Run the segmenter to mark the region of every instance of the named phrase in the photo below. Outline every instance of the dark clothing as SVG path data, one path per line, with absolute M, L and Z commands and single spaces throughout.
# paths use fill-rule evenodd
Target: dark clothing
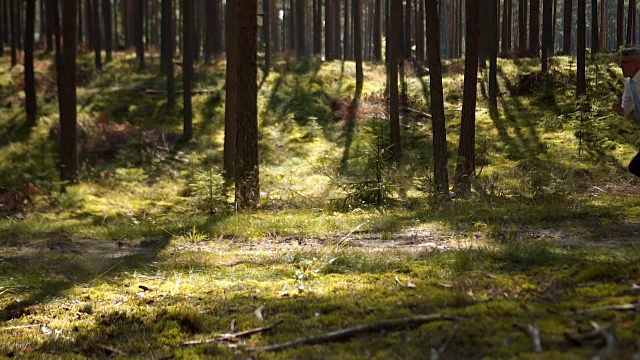
M 628 168 L 631 173 L 636 176 L 640 177 L 640 153 L 638 153 L 631 161 L 629 164 Z

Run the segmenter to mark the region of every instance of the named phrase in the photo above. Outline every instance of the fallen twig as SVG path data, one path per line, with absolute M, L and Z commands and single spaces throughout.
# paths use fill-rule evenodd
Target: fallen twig
M 604 359 L 614 351 L 615 347 L 615 338 L 613 334 L 600 326 L 599 324 L 594 321 L 591 321 L 591 324 L 597 334 L 605 340 L 605 346 L 599 351 L 597 355 L 592 358 L 592 360 L 599 360 Z
M 439 356 L 443 353 L 457 331 L 459 327 L 455 326 L 451 333 L 442 343 L 439 347 L 432 347 L 430 353 L 430 360 L 439 360 Z
M 186 341 L 181 344 L 187 346 L 191 346 L 226 341 L 232 341 L 242 337 L 246 337 L 254 334 L 264 332 L 272 329 L 276 326 L 285 321 L 281 319 L 270 325 L 263 327 L 246 330 L 241 332 L 233 333 L 229 333 L 217 334 L 213 337 L 208 339 Z
M 40 324 L 34 324 L 30 325 L 16 326 L 10 327 L 0 328 L 1 331 L 6 331 L 10 330 L 23 329 L 30 328 L 39 327 L 42 325 Z
M 640 310 L 640 303 L 631 303 L 627 304 L 624 304 L 604 306 L 574 311 L 567 312 L 567 314 L 574 315 L 572 314 L 582 315 L 596 312 L 601 311 L 613 310 L 618 311 L 623 311 Z
M 539 328 L 535 325 L 531 324 L 515 324 L 519 329 L 527 333 L 530 337 L 534 351 L 534 352 L 539 353 L 543 353 L 542 341 L 541 341 Z
M 112 270 L 123 262 L 125 261 L 123 260 L 121 260 L 108 269 L 91 280 L 86 284 L 90 284 L 92 283 L 98 279 Z
M 421 315 L 405 318 L 378 321 L 376 322 L 352 327 L 331 332 L 318 336 L 302 337 L 284 343 L 264 346 L 252 347 L 243 348 L 248 351 L 280 351 L 292 347 L 300 345 L 317 344 L 335 341 L 345 340 L 351 337 L 364 333 L 373 332 L 383 330 L 388 330 L 405 327 L 416 327 L 426 323 L 437 321 L 453 321 L 459 318 L 454 316 L 438 314 L 431 315 Z

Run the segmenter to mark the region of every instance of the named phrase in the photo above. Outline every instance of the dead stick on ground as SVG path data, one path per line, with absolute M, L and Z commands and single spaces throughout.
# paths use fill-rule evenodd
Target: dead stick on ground
M 31 324 L 33 325 L 16 326 L 10 327 L 0 328 L 0 330 L 5 331 L 19 329 L 23 329 L 36 327 L 40 327 L 42 325 L 40 324 Z
M 615 347 L 615 338 L 613 334 L 600 326 L 599 324 L 594 321 L 590 321 L 592 326 L 599 336 L 603 338 L 605 342 L 605 346 L 601 349 L 597 355 L 592 358 L 592 360 L 597 360 L 604 359 L 610 355 L 614 351 Z
M 633 304 L 625 304 L 605 306 L 575 311 L 566 312 L 570 315 L 582 315 L 600 311 L 614 310 L 617 311 L 623 311 L 640 310 L 640 303 Z
M 212 338 L 200 340 L 185 341 L 181 344 L 185 346 L 190 346 L 203 344 L 207 344 L 217 342 L 226 341 L 242 337 L 246 337 L 254 334 L 267 331 L 272 329 L 276 326 L 285 321 L 281 319 L 270 325 L 263 327 L 251 329 L 236 333 L 229 333 L 217 334 Z
M 530 336 L 533 348 L 536 353 L 542 353 L 543 351 L 542 342 L 540 336 L 540 332 L 537 326 L 530 324 L 516 324 L 517 327 L 525 332 Z
M 300 345 L 317 344 L 335 341 L 341 341 L 360 334 L 384 330 L 390 330 L 405 327 L 416 327 L 426 323 L 437 321 L 453 321 L 459 318 L 453 316 L 437 314 L 431 315 L 421 315 L 412 317 L 379 321 L 373 323 L 356 326 L 327 333 L 323 335 L 299 338 L 284 343 L 257 347 L 246 347 L 245 350 L 250 351 L 255 351 L 259 350 L 268 351 L 280 351 L 292 347 Z

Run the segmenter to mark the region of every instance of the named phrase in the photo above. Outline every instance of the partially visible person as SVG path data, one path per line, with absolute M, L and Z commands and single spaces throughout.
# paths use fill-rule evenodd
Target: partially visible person
M 620 66 L 625 78 L 625 86 L 623 95 L 621 100 L 612 105 L 612 109 L 618 114 L 625 117 L 634 117 L 640 121 L 640 48 L 626 48 L 622 50 Z M 640 176 L 640 153 L 638 153 L 631 161 L 628 167 L 629 171 L 636 176 Z

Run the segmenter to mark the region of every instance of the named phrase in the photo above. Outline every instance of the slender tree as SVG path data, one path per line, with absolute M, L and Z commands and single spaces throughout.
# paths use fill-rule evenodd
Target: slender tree
M 173 60 L 175 49 L 174 13 L 173 0 L 162 0 L 162 20 L 162 55 L 167 86 L 167 109 L 174 109 L 176 101 L 175 86 L 174 64 Z
M 461 121 L 457 165 L 455 175 L 455 185 L 456 193 L 462 196 L 469 195 L 471 188 L 471 184 L 475 176 L 475 118 L 476 102 L 478 59 L 478 39 L 479 35 L 478 20 L 476 15 L 479 11 L 479 1 L 475 0 L 465 0 L 466 12 L 466 40 L 465 63 L 463 96 L 462 117 Z
M 425 0 L 418 0 L 417 4 L 418 4 L 416 11 L 417 16 L 416 17 L 416 59 L 421 62 L 425 60 L 424 53 L 425 49 L 424 46 L 425 37 L 424 28 L 424 10 Z
M 271 66 L 271 56 L 272 51 L 271 34 L 271 28 L 270 24 L 271 18 L 270 11 L 271 9 L 270 0 L 263 0 L 263 27 L 262 25 L 264 43 L 265 47 L 265 57 L 264 68 L 263 70 L 265 74 L 269 74 Z
M 530 0 L 530 17 L 529 26 L 530 30 L 529 33 L 529 56 L 536 58 L 538 57 L 540 50 L 540 0 Z
M 389 37 L 390 41 L 387 42 L 389 46 L 388 52 L 389 62 L 388 76 L 389 90 L 389 105 L 390 127 L 391 155 L 392 159 L 396 160 L 402 158 L 402 153 L 399 114 L 398 68 L 399 64 L 398 58 L 400 50 L 399 47 L 399 42 L 392 40 L 400 37 L 401 32 L 402 0 L 390 0 L 390 14 Z
M 543 29 L 542 38 L 543 42 L 542 47 L 542 53 L 541 70 L 544 74 L 548 71 L 548 62 L 549 52 L 552 51 L 553 47 L 552 28 L 553 24 L 552 13 L 552 0 L 543 0 Z
M 105 49 L 106 54 L 105 62 L 112 62 L 113 37 L 113 27 L 112 12 L 111 7 L 110 0 L 102 0 L 102 12 L 104 31 Z
M 624 0 L 617 0 L 617 9 L 616 16 L 617 14 L 616 31 L 616 47 L 619 48 L 624 45 Z
M 194 56 L 193 44 L 194 22 L 194 5 L 193 0 L 183 0 L 183 88 L 183 101 L 184 105 L 183 118 L 183 140 L 187 141 L 192 139 L 193 135 L 193 120 L 192 97 L 193 68 Z
M 240 1 L 238 5 L 238 63 L 237 69 L 238 75 L 237 101 L 238 111 L 236 160 L 235 195 L 235 201 L 238 208 L 244 209 L 259 207 L 260 197 L 258 145 L 257 98 L 257 49 L 256 38 L 257 24 L 255 15 L 257 11 L 257 1 Z
M 573 5 L 573 0 L 564 0 L 563 27 L 563 50 L 564 54 L 569 55 L 572 53 L 571 37 L 572 33 L 572 27 Z
M 352 45 L 351 23 L 352 17 L 351 13 L 352 7 L 352 0 L 344 0 L 345 2 L 344 30 L 343 36 L 344 52 L 344 60 L 353 60 Z
M 12 68 L 16 66 L 18 62 L 17 58 L 19 29 L 17 29 L 17 16 L 16 5 L 15 0 L 8 0 L 9 4 L 10 19 L 11 37 L 11 66 Z
M 577 81 L 576 88 L 576 95 L 579 97 L 586 95 L 586 0 L 578 0 L 577 27 L 577 70 L 576 77 Z
M 354 28 L 353 32 L 354 48 L 354 55 L 356 66 L 356 98 L 360 98 L 359 97 L 362 91 L 364 79 L 363 76 L 363 67 L 362 60 L 363 62 L 362 51 L 362 26 L 361 22 L 362 14 L 362 0 L 353 0 L 353 10 Z
M 322 0 L 313 0 L 312 7 L 313 5 L 313 54 L 317 56 L 317 55 L 321 55 L 322 51 L 322 15 L 321 17 L 322 9 Z
M 26 122 L 27 126 L 31 126 L 35 125 L 37 116 L 37 107 L 34 68 L 34 38 L 36 9 L 36 0 L 26 0 L 26 12 L 24 50 L 24 74 L 25 88 Z
M 145 0 L 135 0 L 134 23 L 134 28 L 136 52 L 137 57 L 138 61 L 138 70 L 144 69 L 145 65 L 145 59 L 144 36 L 144 6 Z M 186 2 L 191 0 L 185 0 Z M 191 22 L 187 22 L 188 25 Z
M 412 7 L 411 5 L 412 1 L 408 0 L 405 4 L 405 12 L 403 20 L 404 25 L 403 38 L 403 46 L 404 44 L 403 53 L 403 58 L 407 59 L 411 58 L 412 37 L 411 34 L 412 24 L 411 26 Z M 399 66 L 403 66 L 402 64 Z
M 296 19 L 295 29 L 296 39 L 296 54 L 300 59 L 306 55 L 305 51 L 306 47 L 305 35 L 306 23 L 305 15 L 306 11 L 306 0 L 297 0 L 296 4 L 297 6 L 295 11 Z
M 527 9 L 527 0 L 518 0 L 518 7 L 519 10 L 518 15 L 518 49 L 519 55 L 526 51 L 527 47 L 527 15 L 526 17 Z
M 237 27 L 238 16 L 237 9 L 239 0 L 227 0 L 225 23 L 226 39 L 226 55 L 227 59 L 226 70 L 226 77 L 225 122 L 224 145 L 224 176 L 228 179 L 234 178 L 236 173 L 235 167 L 236 155 L 237 123 L 237 91 L 238 73 L 237 69 L 238 53 L 238 25 Z
M 58 71 L 59 106 L 60 116 L 60 127 L 61 135 L 60 140 L 61 162 L 61 180 L 65 183 L 74 184 L 77 180 L 78 161 L 77 140 L 77 120 L 76 97 L 76 54 L 78 25 L 76 16 L 78 8 L 76 1 L 62 1 L 62 38 L 64 39 L 59 57 L 60 63 L 57 67 Z
M 382 61 L 382 0 L 374 0 L 374 10 L 373 33 L 373 56 L 376 62 Z
M 334 24 L 336 20 L 334 12 L 334 0 L 325 0 L 325 60 L 330 61 L 334 60 L 336 56 L 335 53 L 335 43 L 334 39 L 335 33 L 335 28 Z
M 95 66 L 97 71 L 102 71 L 102 57 L 101 52 L 102 48 L 101 39 L 102 37 L 100 27 L 100 0 L 92 0 L 88 3 L 92 5 L 91 13 L 92 17 L 91 19 L 92 27 L 92 41 L 94 49 L 94 60 Z
M 442 80 L 442 68 L 440 54 L 440 29 L 439 20 L 437 14 L 438 0 L 426 0 L 426 22 L 427 52 L 430 74 L 430 106 L 432 126 L 433 160 L 433 170 L 435 190 L 439 198 L 444 199 L 448 198 L 448 172 L 447 167 L 448 157 L 447 152 L 446 129 Z
M 488 47 L 489 55 L 489 108 L 492 113 L 497 113 L 498 107 L 497 101 L 498 93 L 497 70 L 498 41 L 499 43 L 498 32 L 499 23 L 498 18 L 498 13 L 499 0 L 489 0 L 487 5 L 489 9 L 489 17 L 488 22 L 490 26 L 487 32 L 489 37 Z
M 626 39 L 627 45 L 631 45 L 635 44 L 635 39 L 636 17 L 636 12 L 637 4 L 636 0 L 628 0 L 628 5 L 627 28 Z
M 598 23 L 599 19 L 598 14 L 598 0 L 592 0 L 591 3 L 592 7 L 591 8 L 592 19 L 591 17 L 591 50 L 592 58 L 594 58 L 596 53 L 600 52 L 600 44 Z
M 510 17 L 511 11 L 511 0 L 504 0 L 503 7 L 502 17 L 501 40 L 501 54 L 506 55 L 510 51 L 511 37 L 511 21 Z

